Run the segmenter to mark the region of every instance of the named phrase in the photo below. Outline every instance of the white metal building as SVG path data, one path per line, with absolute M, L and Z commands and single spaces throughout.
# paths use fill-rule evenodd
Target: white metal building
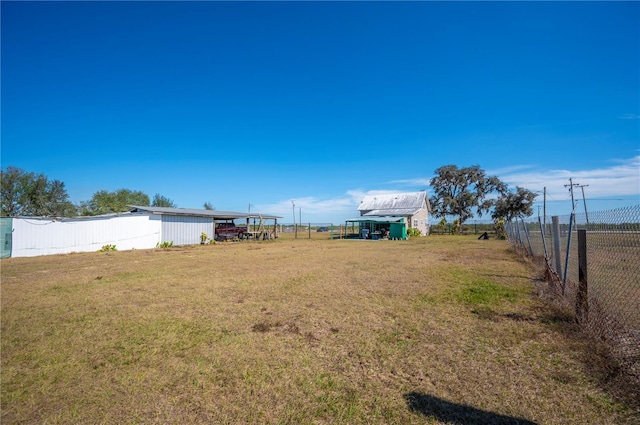
M 3 257 L 21 257 L 97 251 L 106 245 L 115 245 L 117 250 L 144 249 L 154 248 L 164 242 L 171 242 L 175 245 L 199 244 L 203 231 L 211 239 L 214 235 L 214 227 L 217 222 L 233 220 L 246 220 L 247 225 L 252 218 L 277 220 L 278 216 L 266 215 L 255 213 L 244 213 L 225 211 L 133 206 L 130 212 L 98 216 L 68 218 L 2 217 L 2 229 L 0 233 Z
M 104 245 L 116 245 L 118 250 L 142 249 L 155 247 L 161 239 L 161 219 L 157 216 L 124 213 L 104 216 L 69 218 L 49 218 L 23 217 L 3 218 L 3 221 L 10 220 L 10 233 L 2 233 L 3 245 L 9 246 L 7 257 L 24 257 L 81 252 L 99 251 Z

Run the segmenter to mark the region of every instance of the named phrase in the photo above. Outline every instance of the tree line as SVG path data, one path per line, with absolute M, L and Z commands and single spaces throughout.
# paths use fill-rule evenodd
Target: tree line
M 90 216 L 130 211 L 129 205 L 163 207 L 176 207 L 175 203 L 167 197 L 156 193 L 152 200 L 144 192 L 125 189 L 120 189 L 113 191 L 101 190 L 94 193 L 90 200 L 74 204 L 70 201 L 64 183 L 57 179 L 52 180 L 42 173 L 28 172 L 16 167 L 10 166 L 0 172 L 1 216 L 34 216 L 57 217 Z
M 0 170 L 1 196 L 1 216 L 88 216 L 129 211 L 129 205 L 164 207 L 177 207 L 171 199 L 156 193 L 152 200 L 144 192 L 125 189 L 113 191 L 100 190 L 94 193 L 91 199 L 76 205 L 70 202 L 64 183 L 58 180 L 52 180 L 43 174 L 28 172 L 16 167 L 8 166 L 5 170 Z M 484 170 L 478 165 L 460 168 L 455 165 L 446 165 L 435 170 L 435 175 L 430 181 L 434 194 L 429 198 L 432 216 L 445 219 L 449 216 L 455 216 L 459 226 L 476 214 L 480 217 L 490 211 L 492 219 L 510 221 L 518 217 L 526 217 L 533 214 L 533 202 L 537 194 L 521 187 L 512 192 L 497 176 L 487 176 Z M 211 210 L 216 209 L 208 202 L 204 202 L 203 208 Z

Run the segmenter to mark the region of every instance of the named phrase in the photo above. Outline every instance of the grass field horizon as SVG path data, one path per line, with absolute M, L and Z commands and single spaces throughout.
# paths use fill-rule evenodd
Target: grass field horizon
M 230 243 L 162 249 L 86 253 L 1 260 L 2 353 L 1 396 L 3 424 L 79 423 L 130 424 L 238 423 L 325 424 L 405 423 L 409 424 L 472 423 L 571 424 L 575 423 L 638 424 L 638 409 L 607 391 L 606 353 L 580 335 L 569 314 L 544 302 L 536 293 L 537 272 L 533 265 L 519 258 L 505 240 L 480 241 L 474 236 L 438 236 L 399 241 L 324 240 L 283 238 L 273 241 Z

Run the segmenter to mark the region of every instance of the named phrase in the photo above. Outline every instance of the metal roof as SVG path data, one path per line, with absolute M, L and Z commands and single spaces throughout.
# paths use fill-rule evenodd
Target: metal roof
M 283 217 L 279 216 L 258 213 L 256 212 L 248 213 L 229 211 L 212 210 L 202 209 L 176 208 L 145 206 L 138 206 L 130 205 L 131 209 L 131 212 L 144 212 L 162 215 L 178 215 L 204 217 L 210 217 L 214 219 L 221 219 L 228 220 L 232 219 L 249 218 L 276 219 Z
M 361 217 L 344 220 L 347 222 L 373 222 L 388 223 L 392 223 L 402 221 L 405 219 L 403 217 L 381 216 L 361 216 Z
M 414 213 L 422 208 L 430 209 L 428 198 L 425 191 L 408 192 L 388 194 L 366 195 L 358 207 L 358 211 L 377 211 L 377 215 L 396 215 L 388 211 L 399 210 L 407 211 L 403 215 L 408 215 Z
M 407 216 L 414 215 L 419 212 L 420 209 L 410 208 L 394 208 L 392 209 L 379 209 L 373 210 L 363 214 L 363 217 L 372 216 L 403 216 L 401 217 Z

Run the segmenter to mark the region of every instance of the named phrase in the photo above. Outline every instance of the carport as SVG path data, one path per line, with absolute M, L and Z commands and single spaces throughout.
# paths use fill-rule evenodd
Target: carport
M 364 216 L 346 220 L 346 225 L 358 223 L 360 239 L 378 239 L 385 238 L 397 240 L 406 240 L 407 238 L 406 223 L 404 217 L 384 216 L 371 216 L 369 217 Z
M 162 223 L 161 242 L 172 242 L 177 245 L 195 244 L 200 243 L 201 234 L 205 233 L 210 239 L 216 237 L 216 224 L 233 222 L 238 219 L 246 222 L 246 229 L 245 234 L 255 239 L 268 234 L 271 237 L 277 237 L 277 219 L 282 217 L 273 215 L 263 214 L 256 212 L 248 213 L 229 211 L 145 206 L 131 206 L 130 213 L 142 213 L 160 217 Z M 273 225 L 267 226 L 265 220 L 273 220 Z M 254 226 L 250 226 L 253 219 Z

